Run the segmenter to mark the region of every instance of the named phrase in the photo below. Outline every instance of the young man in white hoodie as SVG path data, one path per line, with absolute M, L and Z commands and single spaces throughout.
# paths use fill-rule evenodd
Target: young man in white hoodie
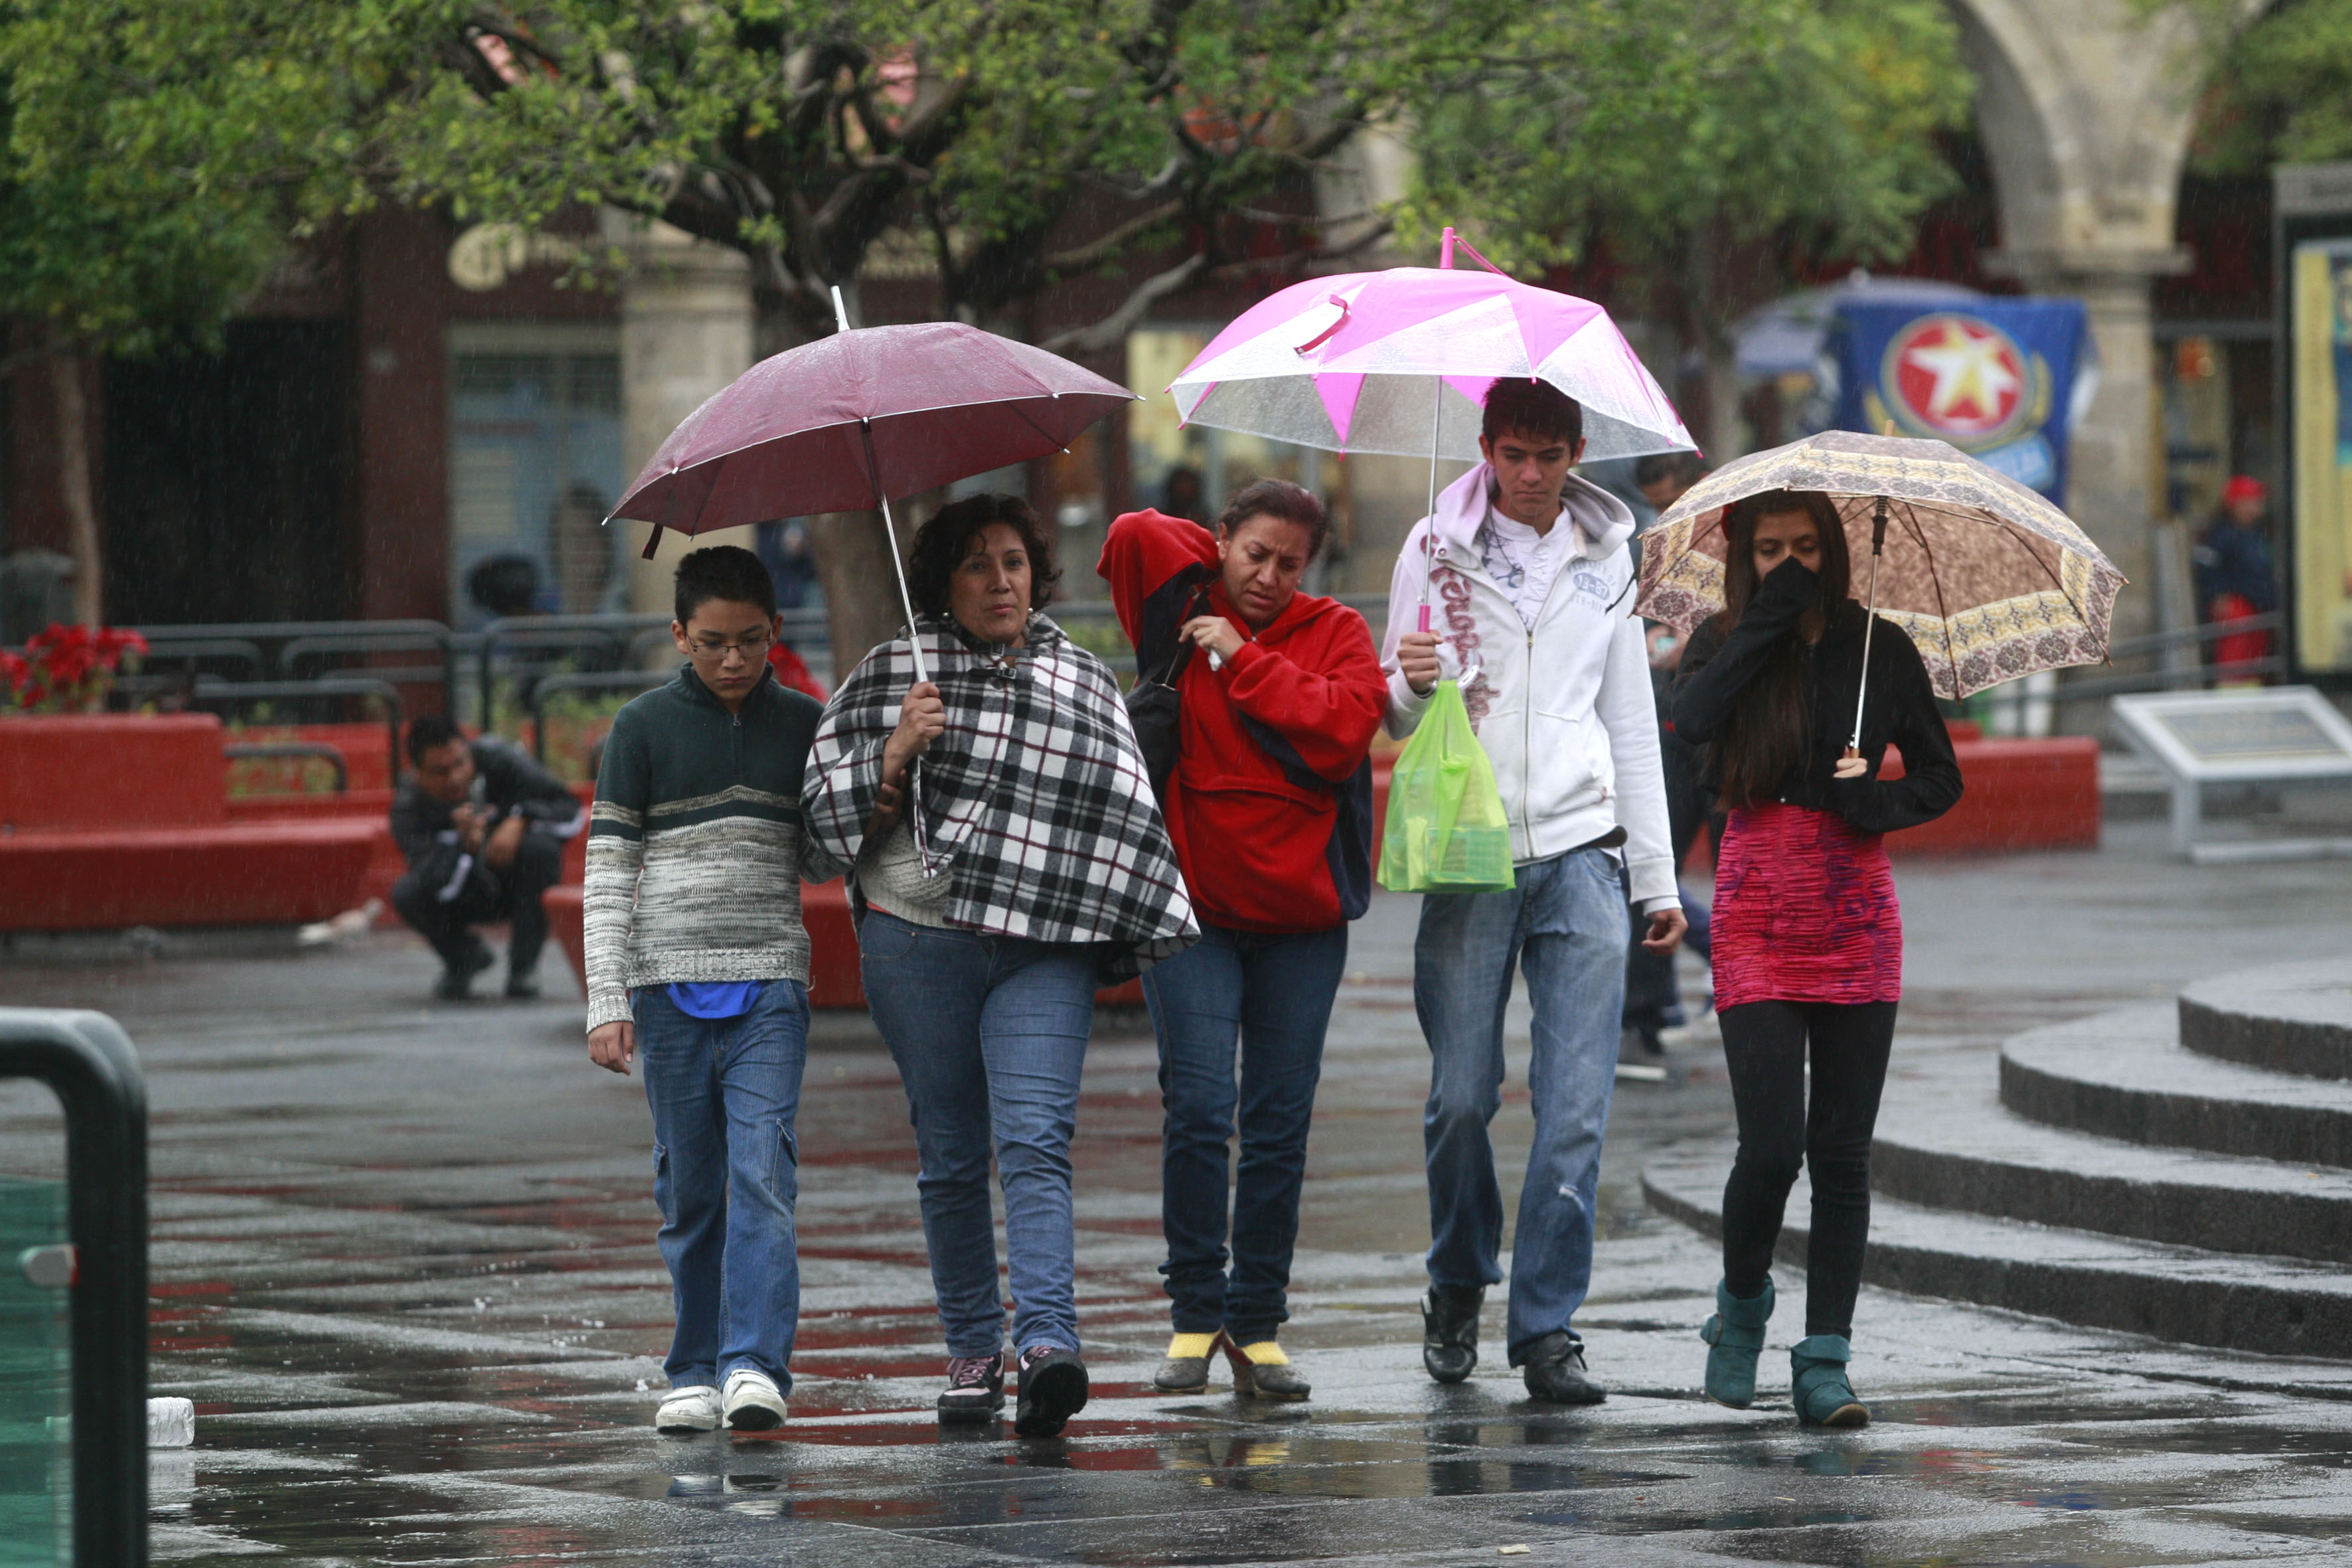
M 1423 1363 L 1439 1383 L 1460 1383 L 1475 1366 L 1478 1316 L 1486 1287 L 1501 1281 L 1502 1202 L 1488 1131 L 1504 1078 L 1503 1022 L 1516 965 L 1525 964 L 1533 1008 L 1530 1085 L 1536 1126 L 1513 1241 L 1507 1352 L 1537 1400 L 1585 1405 L 1606 1397 L 1589 1374 L 1572 1318 L 1589 1289 L 1599 1162 L 1614 1080 L 1623 980 L 1626 899 L 1649 918 L 1644 947 L 1670 954 L 1685 931 L 1669 837 L 1654 701 L 1641 623 L 1632 616 L 1631 512 L 1620 500 L 1568 471 L 1583 455 L 1581 408 L 1547 383 L 1511 377 L 1489 388 L 1480 444 L 1485 461 L 1441 494 L 1435 513 L 1409 533 L 1394 571 L 1382 662 L 1389 674 L 1388 729 L 1400 738 L 1413 731 L 1438 679 L 1458 679 L 1472 722 L 1491 761 L 1513 836 L 1516 887 L 1507 893 L 1425 895 L 1415 950 L 1415 1005 L 1433 1060 L 1423 1128 L 1432 1226 Z

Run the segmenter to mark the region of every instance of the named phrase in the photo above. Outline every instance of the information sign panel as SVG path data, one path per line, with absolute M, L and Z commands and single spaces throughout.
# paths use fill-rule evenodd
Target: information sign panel
M 2173 826 L 2176 847 L 2196 858 L 2246 858 L 2254 847 L 2203 855 L 2195 842 L 2201 812 L 2201 787 L 2215 784 L 2307 783 L 2352 778 L 2352 724 L 2315 688 L 2291 687 L 2124 696 L 2114 699 L 2113 710 L 2126 740 L 2166 773 L 2173 788 Z M 2297 841 L 2294 853 L 2334 852 L 2336 842 Z

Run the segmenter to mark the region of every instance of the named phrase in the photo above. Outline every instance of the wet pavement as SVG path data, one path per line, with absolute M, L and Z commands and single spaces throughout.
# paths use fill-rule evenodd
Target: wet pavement
M 1153 1396 L 1147 1381 L 1163 1346 L 1153 1049 L 1137 1020 L 1104 1018 L 1089 1059 L 1076 1155 L 1081 1317 L 1097 1397 L 1059 1441 L 941 1433 L 928 1417 L 941 1363 L 912 1190 L 913 1147 L 894 1072 L 859 1018 L 824 1019 L 812 1052 L 800 1131 L 803 1308 L 791 1423 L 776 1436 L 662 1438 L 650 1429 L 669 1302 L 653 1238 L 648 1121 L 639 1089 L 585 1063 L 573 994 L 534 1005 L 427 1005 L 431 958 L 404 935 L 299 954 L 276 935 L 166 939 L 152 957 L 118 941 L 21 942 L 0 958 L 0 1000 L 110 1010 L 143 1050 L 154 1110 L 154 1389 L 197 1401 L 198 1447 L 153 1457 L 153 1543 L 159 1560 L 863 1564 L 1383 1563 L 1528 1563 L 1924 1564 L 2343 1562 L 2352 1537 L 2352 1364 L 2213 1353 L 1866 1289 L 1857 1320 L 1855 1377 L 1878 1421 L 1856 1435 L 1801 1432 L 1778 1378 L 1753 1412 L 1725 1411 L 1696 1395 L 1716 1263 L 1709 1243 L 1643 1208 L 1638 1173 L 1661 1151 L 1728 1128 L 1728 1095 L 1702 1035 L 1670 1083 L 1621 1085 L 1603 1185 L 1594 1294 L 1580 1322 L 1610 1403 L 1573 1413 L 1531 1405 L 1500 1361 L 1499 1291 L 1484 1331 L 1491 1361 L 1462 1388 L 1434 1387 L 1418 1366 L 1419 1254 L 1428 1239 L 1417 1128 L 1427 1065 L 1409 994 L 1412 900 L 1383 897 L 1358 929 L 1318 1103 L 1287 1345 L 1317 1387 L 1306 1406 Z M 1902 1041 L 1943 1064 L 2038 1022 L 2171 993 L 2190 977 L 2273 960 L 2339 954 L 2352 937 L 2352 883 L 2341 863 L 2194 868 L 2164 858 L 2159 823 L 2125 823 L 2099 854 L 1898 867 L 1912 948 Z M 55 1132 L 26 1092 L 0 1102 L 0 1168 L 54 1169 Z M 1527 1121 L 1518 1055 L 1497 1134 L 1510 1191 Z M 1766 1373 L 1801 1331 L 1801 1279 L 1787 1277 Z

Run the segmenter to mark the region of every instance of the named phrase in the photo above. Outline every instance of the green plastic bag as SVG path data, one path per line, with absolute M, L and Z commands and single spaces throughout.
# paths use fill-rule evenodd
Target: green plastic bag
M 1391 778 L 1379 879 L 1392 891 L 1486 892 L 1509 890 L 1515 886 L 1511 835 L 1489 761 L 1473 730 L 1458 687 L 1454 680 L 1440 680 L 1419 725 L 1397 758 Z

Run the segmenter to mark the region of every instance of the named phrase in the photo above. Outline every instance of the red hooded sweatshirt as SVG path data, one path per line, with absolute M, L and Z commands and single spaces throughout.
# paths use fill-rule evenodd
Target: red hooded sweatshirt
M 1269 626 L 1254 634 L 1223 591 L 1214 535 L 1195 522 L 1149 510 L 1121 515 L 1111 526 L 1097 570 L 1109 583 L 1118 616 L 1131 643 L 1164 660 L 1171 635 L 1198 595 L 1248 640 L 1221 671 L 1212 671 L 1206 653 L 1195 650 L 1181 678 L 1180 757 L 1169 784 L 1166 817 L 1200 919 L 1230 929 L 1265 932 L 1319 931 L 1360 915 L 1369 896 L 1370 745 L 1386 710 L 1386 682 L 1363 616 L 1334 599 L 1298 593 Z

